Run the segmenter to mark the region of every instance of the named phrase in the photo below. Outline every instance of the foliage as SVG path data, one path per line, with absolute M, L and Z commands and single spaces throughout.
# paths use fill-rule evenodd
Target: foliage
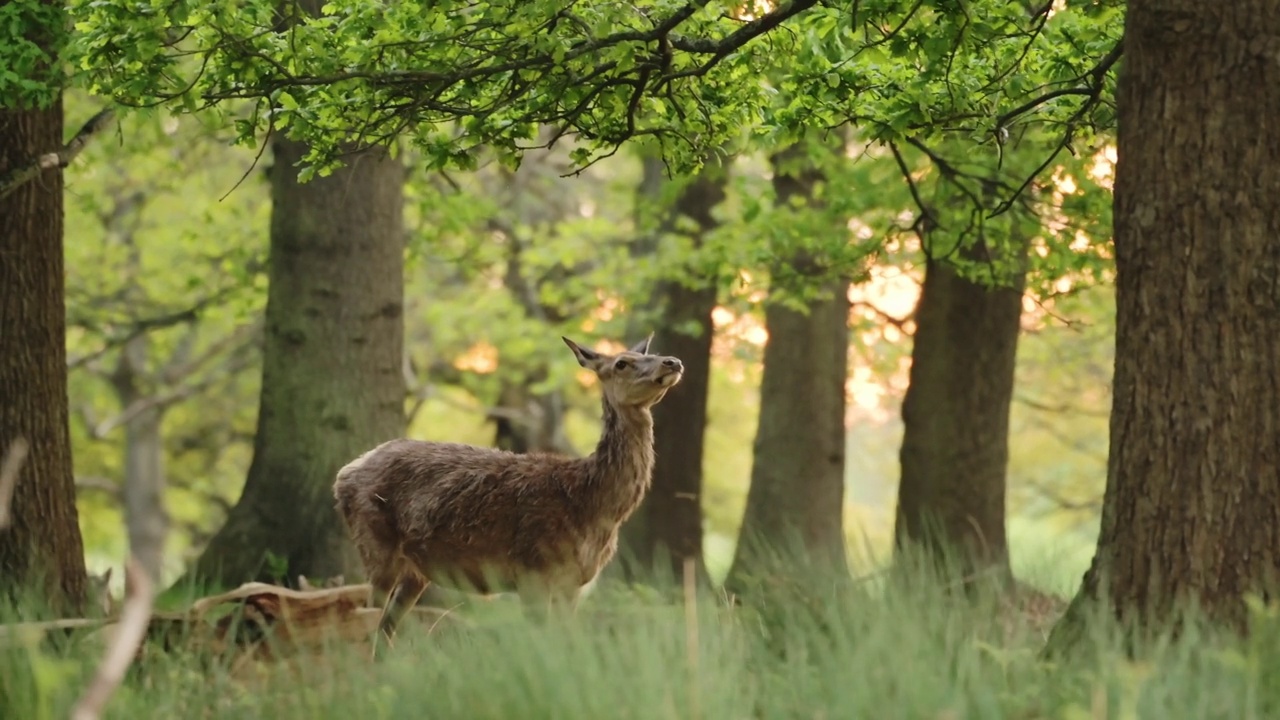
M 493 162 L 471 173 L 412 172 L 407 193 L 410 244 L 406 299 L 407 349 L 415 375 L 411 437 L 489 444 L 494 436 L 485 419 L 502 383 L 531 381 L 534 390 L 568 389 L 570 440 L 579 451 L 589 451 L 598 431 L 598 396 L 576 384 L 577 371 L 557 336 L 617 340 L 626 335 L 655 279 L 710 273 L 721 283 L 705 467 L 707 551 L 718 558 L 731 555 L 750 474 L 750 444 L 758 411 L 759 303 L 784 252 L 801 247 L 865 267 L 869 273 L 855 289 L 851 375 L 857 401 L 850 412 L 847 527 L 855 567 L 868 570 L 887 560 L 901 427 L 894 419 L 912 330 L 910 286 L 923 250 L 910 226 L 912 199 L 887 148 L 855 144 L 852 158 L 815 139 L 810 159 L 825 168 L 828 203 L 822 208 L 778 208 L 760 152 L 735 157 L 720 226 L 696 252 L 678 227 L 660 238 L 658 254 L 635 258 L 630 249 L 647 222 L 637 200 L 637 157 L 624 152 L 574 177 L 560 177 L 572 161 L 566 148 L 530 154 L 517 172 Z M 195 331 L 194 349 L 207 348 L 259 313 L 264 297 L 260 267 L 266 241 L 265 185 L 251 153 L 221 146 L 217 127 L 156 114 L 125 118 L 119 137 L 96 145 L 71 169 L 68 199 L 69 348 L 72 359 L 71 400 L 81 515 L 92 566 L 103 567 L 124 553 L 118 494 L 123 478 L 123 429 L 95 432 L 123 410 L 110 388 L 121 340 L 138 321 L 175 315 L 202 304 L 198 321 L 148 331 L 157 366 Z M 244 480 L 256 407 L 257 355 L 246 366 L 228 375 L 219 359 L 165 415 L 166 503 L 175 525 L 169 553 L 175 571 L 217 525 Z M 1036 546 L 1095 517 L 1092 503 L 1100 481 L 1092 456 L 1075 449 L 1081 443 L 1105 453 L 1106 421 L 1033 409 L 1024 403 L 1014 407 L 1011 523 L 1047 512 L 1062 528 L 1034 527 Z M 1087 250 L 1093 264 L 1074 272 L 1049 268 L 1082 212 L 1062 201 L 1064 226 L 1046 262 L 1040 303 L 1078 324 L 1068 331 L 1039 310 L 1027 316 L 1052 322 L 1025 338 L 1019 360 L 1019 396 L 1053 407 L 1066 398 L 1104 398 L 1109 379 L 1107 355 L 1081 354 L 1080 326 L 1104 344 L 1111 310 L 1104 293 L 1081 304 L 1076 285 L 1060 295 L 1053 284 L 1068 276 L 1084 284 L 1106 280 L 1106 258 Z M 133 228 L 132 237 L 144 265 L 131 271 L 120 230 Z M 915 154 L 922 189 L 939 179 L 927 157 Z M 145 190 L 145 201 L 122 215 L 115 203 Z M 90 101 L 73 92 L 67 112 L 82 113 Z M 1054 498 L 1080 503 L 1084 509 L 1063 515 Z M 181 382 L 153 388 L 162 396 L 190 386 Z M 666 180 L 663 191 L 668 198 L 681 183 Z M 1105 196 L 1081 181 L 1077 192 Z M 907 292 L 885 279 L 906 278 Z
M 82 530 L 91 567 L 109 564 L 125 550 L 119 516 L 126 433 L 130 411 L 119 391 L 125 348 L 140 339 L 146 341 L 142 367 L 129 369 L 143 402 L 163 408 L 164 463 L 168 484 L 165 500 L 173 525 L 169 545 L 170 569 L 177 572 L 187 551 L 203 543 L 242 484 L 255 407 L 257 350 L 255 327 L 265 298 L 263 276 L 267 212 L 261 176 L 250 172 L 253 155 L 216 143 L 216 132 L 195 117 L 167 118 L 155 113 L 127 115 L 118 125 L 118 143 L 109 136 L 90 146 L 67 174 L 66 226 L 69 399 Z M 65 101 L 69 116 L 89 112 L 93 102 L 81 93 L 69 92 Z
M 86 190 L 70 206 L 69 238 L 101 236 L 114 199 L 148 185 L 141 266 L 130 270 L 122 244 L 69 242 L 71 355 L 105 351 L 92 367 L 76 367 L 72 387 L 78 473 L 119 486 L 119 446 L 94 430 L 116 410 L 106 377 L 117 357 L 112 340 L 137 323 L 217 297 L 201 314 L 196 340 L 183 340 L 190 322 L 148 333 L 152 355 L 161 359 L 187 341 L 205 349 L 261 307 L 262 183 L 250 154 L 217 145 L 227 139 L 253 146 L 276 132 L 313 142 L 312 171 L 326 172 L 346 141 L 392 143 L 412 169 L 406 317 L 417 437 L 488 442 L 484 419 L 506 382 L 545 392 L 568 388 L 570 433 L 583 450 L 594 440 L 598 400 L 578 387 L 557 335 L 618 339 L 646 319 L 640 311 L 655 280 L 713 276 L 731 320 L 719 328 L 706 468 L 709 545 L 732 545 L 745 489 L 755 412 L 752 379 L 760 345 L 735 333 L 755 322 L 765 287 L 788 284 L 781 298 L 796 304 L 818 284 L 787 283 L 797 251 L 872 288 L 890 271 L 911 277 L 927 249 L 1009 239 L 1016 223 L 1039 223 L 1030 258 L 1030 294 L 1045 308 L 1109 277 L 1109 192 L 1086 178 L 1113 125 L 1112 96 L 1123 10 L 1116 0 L 1026 4 L 979 0 L 746 3 L 581 0 L 571 7 L 543 2 L 278 3 L 274 0 L 144 3 L 73 0 L 72 75 L 88 92 L 145 109 L 124 117 L 125 150 L 104 142 L 87 156 Z M 189 543 L 215 523 L 247 465 L 256 378 L 242 367 L 172 406 L 166 417 L 167 462 L 178 487 L 168 499 Z M 850 544 L 880 547 L 894 477 L 895 407 L 912 327 L 909 311 L 886 312 L 864 294 L 854 305 L 853 375 L 864 386 L 880 385 L 879 404 L 851 411 L 849 484 L 857 489 Z M 637 258 L 636 239 L 652 230 L 653 215 L 637 201 L 638 162 L 623 141 L 642 153 L 661 154 L 674 174 L 697 168 L 712 154 L 733 158 L 721 226 L 695 251 L 678 227 L 658 239 L 658 252 Z M 1088 499 L 1092 466 L 1044 438 L 1065 431 L 1092 447 L 1105 443 L 1105 428 L 1064 417 L 1016 426 L 1012 446 L 1041 449 L 1014 455 L 1016 508 L 1042 509 L 1038 497 L 1017 494 L 1023 478 Z M 819 207 L 780 207 L 769 181 L 766 155 L 798 141 L 825 177 Z M 1034 360 L 1020 363 L 1020 387 L 1044 385 L 1042 403 L 1078 365 L 1048 366 L 1074 340 L 1048 332 L 1033 337 Z M 114 555 L 123 550 L 119 535 L 100 520 L 116 503 L 88 489 L 81 498 L 92 546 Z M 957 264 L 979 279 L 998 272 L 960 257 Z M 672 176 L 663 186 L 669 197 L 686 179 Z M 1109 311 L 1088 305 L 1082 312 L 1098 320 Z M 245 185 L 215 203 L 247 171 Z M 1090 393 L 1107 382 L 1090 374 Z
M 928 141 L 946 132 L 998 147 L 1009 132 L 1030 121 L 1057 127 L 1063 144 L 1113 121 L 1108 103 L 1110 70 L 1119 52 L 1120 4 L 1114 0 L 1030 7 L 998 0 L 899 3 L 884 0 L 847 3 L 795 0 L 778 4 L 651 0 L 636 5 L 594 0 L 565 8 L 555 3 L 496 0 L 386 5 L 334 0 L 319 7 L 254 0 L 215 4 L 182 2 L 143 6 L 79 0 L 71 5 L 77 20 L 76 61 L 91 89 L 129 105 L 161 104 L 184 112 L 241 100 L 251 103 L 237 118 L 238 137 L 247 143 L 269 128 L 315 144 L 312 160 L 330 163 L 344 138 L 383 143 L 408 133 L 433 166 L 475 167 L 479 147 L 497 148 L 508 158 L 571 133 L 584 142 L 573 154 L 577 164 L 611 154 L 627 139 L 652 135 L 678 170 L 694 168 L 711 152 L 759 132 L 771 146 L 783 145 L 802 128 L 830 128 L 850 121 L 868 129 L 877 141 Z M 558 128 L 551 137 L 536 137 L 542 124 Z M 763 77 L 776 69 L 785 70 L 778 81 Z
M 65 9 L 61 3 L 41 0 L 11 0 L 0 6 L 0 94 L 5 108 L 47 107 L 62 90 L 60 57 L 66 34 L 61 30 L 66 23 Z

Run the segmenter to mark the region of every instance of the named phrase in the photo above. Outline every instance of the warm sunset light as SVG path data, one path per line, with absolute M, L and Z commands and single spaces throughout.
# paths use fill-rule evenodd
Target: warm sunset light
M 496 371 L 498 367 L 499 355 L 497 348 L 483 340 L 472 346 L 453 361 L 453 365 L 460 370 L 472 372 L 479 374 L 487 374 Z
M 846 413 L 846 425 L 850 424 L 856 419 L 866 418 L 876 422 L 882 422 L 888 419 L 889 414 L 882 406 L 882 400 L 888 391 L 868 366 L 856 366 L 851 369 L 850 376 L 846 383 L 846 393 L 850 406 Z
M 776 5 L 770 0 L 747 0 L 749 1 L 737 7 L 733 12 L 733 17 L 739 21 L 748 22 L 753 20 L 772 11 Z
M 622 302 L 617 297 L 608 295 L 601 289 L 596 295 L 601 304 L 590 314 L 593 318 L 601 322 L 607 322 L 613 319 L 618 312 L 622 310 Z
M 1098 185 L 1109 190 L 1113 189 L 1115 165 L 1118 157 L 1116 146 L 1108 145 L 1094 155 L 1094 164 L 1089 173 Z
M 902 268 L 897 266 L 878 265 L 872 268 L 869 279 L 864 283 L 850 286 L 848 293 L 849 300 L 854 306 L 854 312 L 858 312 L 870 319 L 877 318 L 875 309 L 894 317 L 904 318 L 912 314 L 919 299 L 920 289 L 919 281 Z M 871 307 L 861 309 L 857 307 L 864 303 Z

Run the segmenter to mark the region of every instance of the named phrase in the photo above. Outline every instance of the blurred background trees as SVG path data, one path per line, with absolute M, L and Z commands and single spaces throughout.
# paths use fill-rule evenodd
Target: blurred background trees
M 182 576 L 213 585 L 353 573 L 328 495 L 334 470 L 363 450 L 397 435 L 577 454 L 593 445 L 599 406 L 590 378 L 565 361 L 558 336 L 588 337 L 614 350 L 654 331 L 654 350 L 682 356 L 690 374 L 659 408 L 655 488 L 624 530 L 619 577 L 662 584 L 691 564 L 700 580 L 742 592 L 774 573 L 757 547 L 795 543 L 808 559 L 863 575 L 909 552 L 958 560 L 963 577 L 1027 582 L 1070 593 L 1092 555 L 1107 465 L 1116 328 L 1111 206 L 1122 3 L 872 3 L 694 4 L 619 15 L 613 5 L 489 4 L 483 14 L 338 2 L 304 12 L 254 0 L 251 12 L 219 13 L 175 7 L 143 17 L 118 13 L 112 3 L 76 3 L 68 116 L 90 116 L 104 101 L 165 107 L 122 116 L 111 141 L 92 144 L 37 200 L 65 202 L 67 405 L 83 551 L 92 570 L 117 564 L 127 545 L 159 547 L 143 560 L 167 582 Z M 52 344 L 3 377 L 7 387 L 64 362 Z M 38 323 L 58 336 L 53 264 L 45 264 Z M 5 243 L 29 242 L 30 205 L 6 216 Z M 60 478 L 37 492 L 67 494 L 69 469 L 28 469 Z M 43 502 L 26 479 L 14 504 L 18 512 Z M 64 534 L 68 573 L 79 576 L 70 532 Z M 6 434 L 42 432 L 7 418 Z M 15 277 L 36 277 L 31 253 Z M 72 508 L 63 496 L 58 515 L 69 528 Z
M 608 344 L 656 332 L 655 346 L 684 356 L 691 376 L 658 410 L 659 467 L 651 496 L 626 527 L 620 563 L 634 580 L 692 558 L 717 584 L 726 578 L 741 531 L 803 535 L 861 574 L 893 557 L 896 515 L 917 506 L 942 507 L 959 491 L 955 531 L 1005 562 L 998 532 L 971 524 L 975 506 L 992 508 L 981 521 L 1003 527 L 1007 476 L 1009 553 L 1015 573 L 1066 591 L 1087 563 L 1105 464 L 1112 321 L 1109 289 L 1091 287 L 1109 272 L 1105 256 L 1043 280 L 1044 260 L 1027 262 L 1033 280 L 1004 299 L 1003 341 L 984 326 L 986 287 L 938 259 L 930 262 L 912 224 L 919 216 L 893 153 L 857 137 L 804 142 L 804 152 L 743 151 L 687 179 L 670 178 L 647 148 L 624 151 L 574 177 L 567 149 L 529 153 L 517 171 L 490 162 L 472 171 L 430 171 L 402 155 L 404 218 L 404 344 L 394 373 L 361 379 L 356 367 L 324 370 L 344 379 L 326 393 L 371 402 L 380 381 L 396 387 L 407 435 L 532 450 L 585 453 L 597 433 L 598 398 L 558 349 L 558 335 L 574 332 Z M 258 414 L 272 232 L 335 231 L 340 221 L 305 222 L 268 191 L 286 162 L 254 165 L 254 152 L 225 147 L 220 130 L 194 117 L 127 120 L 126 132 L 147 142 L 95 146 L 69 172 L 68 223 L 85 242 L 68 246 L 71 403 L 79 501 L 90 567 L 98 571 L 118 563 L 128 539 L 119 528 L 128 493 L 159 486 L 168 525 L 163 577 L 173 582 L 191 562 L 227 584 L 262 577 L 284 582 L 351 571 L 335 563 L 308 565 L 287 548 L 322 538 L 322 530 L 303 531 L 293 514 L 243 494 L 264 428 Z M 1007 383 L 1008 474 L 995 447 L 983 487 L 949 453 L 964 453 L 936 427 L 920 444 L 937 452 L 930 486 L 904 485 L 905 511 L 897 498 L 904 427 L 899 415 L 909 388 L 912 341 L 931 318 L 949 346 L 931 351 L 936 396 L 919 401 L 925 421 L 999 440 L 1001 394 L 973 387 L 962 373 Z M 273 436 L 281 456 L 312 470 L 278 468 L 258 482 L 294 507 L 308 491 L 324 510 L 331 466 L 356 445 L 317 459 L 334 441 Z M 1093 210 L 1108 168 L 1105 145 L 1086 161 L 1066 165 L 1038 191 L 1055 205 Z M 280 433 L 316 432 L 326 404 L 306 404 L 308 364 L 338 362 L 305 349 L 275 371 L 295 388 Z M 300 187 L 319 194 L 317 213 L 369 207 L 377 182 L 350 180 L 358 162 Z M 1029 256 L 1092 223 L 1064 215 L 1047 228 L 1021 213 Z M 295 311 L 310 322 L 356 312 L 362 337 L 386 341 L 393 330 L 375 331 L 351 296 L 319 312 Z M 372 255 L 347 228 L 334 271 L 367 274 Z M 253 542 L 223 551 L 211 542 L 239 502 Z M 311 281 L 324 300 L 319 271 L 282 266 L 277 289 Z M 938 181 L 927 156 L 904 152 L 922 188 Z M 209 559 L 224 551 L 241 569 L 215 572 Z M 974 406 L 947 407 L 960 389 L 975 391 Z M 943 294 L 932 311 L 920 290 L 938 284 Z M 774 381 L 769 381 L 770 338 L 793 338 L 774 345 Z M 1085 256 L 1106 240 L 1074 241 Z M 973 421 L 992 406 L 994 429 Z M 340 274 L 326 283 L 354 293 Z

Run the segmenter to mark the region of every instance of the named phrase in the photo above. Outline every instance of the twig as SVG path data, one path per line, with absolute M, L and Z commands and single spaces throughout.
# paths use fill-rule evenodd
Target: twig
M 1080 512 L 1084 511 L 1095 512 L 1101 508 L 1102 499 L 1099 495 L 1086 500 L 1074 500 L 1063 495 L 1045 483 L 1033 481 L 1028 483 L 1031 489 L 1044 499 L 1055 505 L 1056 510 L 1075 512 Z
M 851 308 L 866 310 L 881 320 L 889 324 L 894 326 L 905 333 L 907 330 L 906 325 L 914 319 L 915 312 L 910 313 L 907 317 L 897 317 L 883 310 L 870 301 L 860 301 L 851 302 Z
M 0 177 L 0 199 L 4 198 L 35 177 L 42 171 L 55 168 L 65 168 L 81 153 L 91 139 L 105 127 L 114 116 L 114 111 L 108 108 L 99 112 L 83 125 L 70 142 L 57 151 L 42 154 L 30 161 L 11 170 Z
M 6 529 L 11 523 L 10 506 L 18 475 L 29 449 L 29 444 L 25 438 L 19 437 L 13 440 L 0 466 L 0 530 Z
M 225 354 L 234 356 L 221 367 L 225 374 L 211 374 L 199 380 L 173 389 L 165 393 L 141 398 L 130 404 L 117 415 L 98 423 L 90 428 L 91 436 L 96 439 L 104 438 L 117 428 L 127 424 L 143 412 L 153 409 L 163 410 L 207 391 L 219 382 L 231 377 L 245 369 L 249 364 L 248 356 L 240 353 L 252 345 L 251 341 Z M 213 357 L 215 352 L 221 352 L 225 344 L 241 335 L 239 331 L 231 337 L 225 338 L 212 346 L 198 360 L 188 364 L 187 368 L 193 371 Z M 255 323 L 244 328 L 252 331 L 259 324 Z
M 696 719 L 701 717 L 700 706 L 700 674 L 698 644 L 698 620 L 696 602 L 696 565 L 693 558 L 685 558 L 683 565 L 683 580 L 687 660 L 690 677 L 690 717 Z
M 123 680 L 126 672 L 135 657 L 149 625 L 154 598 L 153 583 L 135 557 L 131 556 L 126 566 L 126 597 L 120 621 L 93 680 L 71 712 L 71 720 L 98 720 L 111 696 Z
M 910 228 L 920 237 L 923 243 L 925 234 L 930 230 L 941 227 L 930 208 L 923 200 L 917 185 L 907 164 L 896 143 L 889 141 L 888 145 L 903 177 L 907 184 L 910 193 L 921 213 Z

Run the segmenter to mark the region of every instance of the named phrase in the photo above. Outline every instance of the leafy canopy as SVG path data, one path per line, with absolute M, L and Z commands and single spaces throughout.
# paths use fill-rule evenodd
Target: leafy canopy
M 250 143 L 269 130 L 313 143 L 311 162 L 329 166 L 347 143 L 389 143 L 402 136 L 412 139 L 434 166 L 474 167 L 478 148 L 489 147 L 516 161 L 521 151 L 573 135 L 579 143 L 573 159 L 580 165 L 610 154 L 631 137 L 655 136 L 677 171 L 692 170 L 711 152 L 755 136 L 781 144 L 805 129 L 855 122 L 883 142 L 928 141 L 942 133 L 959 134 L 994 148 L 1017 125 L 1033 122 L 1054 127 L 1062 140 L 1112 123 L 1108 74 L 1119 54 L 1120 0 L 1029 5 L 1005 0 L 799 0 L 728 3 L 699 0 L 577 0 L 467 0 L 382 2 L 291 0 L 71 0 L 76 36 L 71 54 L 91 89 L 128 105 L 163 105 L 184 113 L 212 106 L 234 116 L 240 142 Z M 549 136 L 538 134 L 540 125 L 556 128 Z

